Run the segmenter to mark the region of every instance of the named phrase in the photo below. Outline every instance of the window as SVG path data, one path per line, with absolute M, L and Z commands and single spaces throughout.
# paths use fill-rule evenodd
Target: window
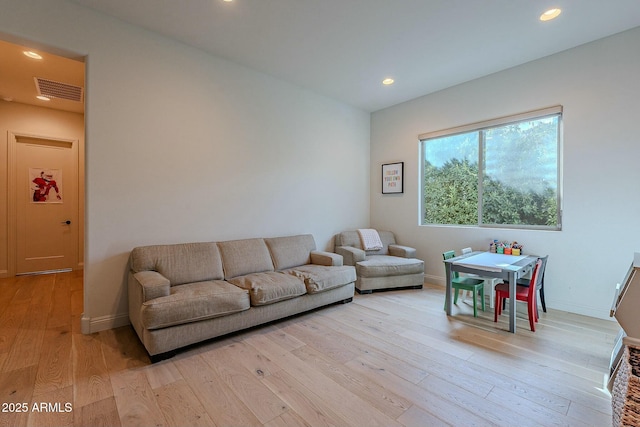
M 560 160 L 562 107 L 554 107 L 546 109 L 432 133 L 420 135 L 422 180 L 421 191 L 421 224 L 496 226 L 516 228 L 533 228 L 557 230 L 561 229 L 561 175 Z

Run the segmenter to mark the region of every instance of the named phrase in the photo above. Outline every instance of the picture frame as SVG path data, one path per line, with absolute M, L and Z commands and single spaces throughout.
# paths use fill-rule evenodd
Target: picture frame
M 404 162 L 397 162 L 393 163 L 382 164 L 382 194 L 398 194 L 403 193 L 404 169 Z

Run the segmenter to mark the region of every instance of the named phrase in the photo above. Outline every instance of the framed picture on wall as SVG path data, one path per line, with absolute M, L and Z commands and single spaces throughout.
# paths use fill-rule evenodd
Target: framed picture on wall
M 404 162 L 398 162 L 394 163 L 382 164 L 382 194 L 386 194 L 403 193 L 403 182 L 404 174 L 403 170 Z

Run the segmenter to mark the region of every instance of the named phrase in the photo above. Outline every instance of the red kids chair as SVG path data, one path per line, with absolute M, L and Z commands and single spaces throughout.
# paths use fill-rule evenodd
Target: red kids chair
M 542 262 L 543 261 L 539 259 L 536 264 L 529 283 L 528 287 L 517 285 L 516 288 L 516 301 L 523 301 L 527 302 L 528 310 L 528 316 L 531 330 L 535 333 L 535 324 L 538 320 L 536 297 L 536 286 L 538 275 Z M 509 284 L 501 283 L 495 286 L 495 291 L 494 322 L 497 322 L 498 317 L 501 313 L 504 299 L 509 298 Z

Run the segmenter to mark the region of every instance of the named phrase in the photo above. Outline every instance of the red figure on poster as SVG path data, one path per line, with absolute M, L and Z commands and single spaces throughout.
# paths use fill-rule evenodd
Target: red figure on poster
M 33 202 L 46 202 L 49 196 L 50 191 L 52 188 L 55 190 L 58 201 L 62 199 L 56 182 L 53 178 L 52 174 L 46 174 L 43 170 L 40 174 L 40 177 L 36 177 L 33 181 L 35 185 L 33 196 Z

